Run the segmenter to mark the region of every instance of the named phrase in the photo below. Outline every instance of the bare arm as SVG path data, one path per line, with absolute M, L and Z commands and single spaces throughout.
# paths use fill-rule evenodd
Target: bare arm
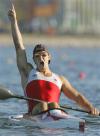
M 12 34 L 13 39 L 16 51 L 17 64 L 21 77 L 22 85 L 24 89 L 27 81 L 27 79 L 29 72 L 32 68 L 31 64 L 27 63 L 27 59 L 24 45 L 23 44 L 22 36 L 21 35 L 18 25 L 16 16 L 16 12 L 13 3 L 12 6 L 8 13 L 9 18 L 11 22 L 11 26 Z
M 95 115 L 99 115 L 99 110 L 98 110 L 95 108 L 93 106 L 87 99 L 74 88 L 73 88 L 69 82 L 68 83 L 68 79 L 67 81 L 63 76 L 61 77 L 60 77 L 63 83 L 62 88 L 62 90 L 65 95 L 66 96 L 70 99 L 74 101 L 83 108 L 89 112 L 91 112 L 91 114 Z

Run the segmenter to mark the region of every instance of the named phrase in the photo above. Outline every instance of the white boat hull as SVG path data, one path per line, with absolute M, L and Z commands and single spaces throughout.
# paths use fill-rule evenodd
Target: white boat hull
M 52 128 L 56 129 L 61 128 L 73 128 L 81 130 L 79 131 L 84 131 L 85 125 L 85 120 L 79 118 L 65 113 L 64 113 L 61 118 L 61 114 L 58 113 L 58 116 L 56 112 L 56 115 L 54 111 L 54 114 L 52 111 L 49 116 L 48 112 L 42 114 L 41 114 L 42 115 L 30 116 L 18 115 L 14 116 L 10 116 L 10 118 L 11 120 L 17 122 L 21 122 L 22 124 L 22 122 L 26 125 L 33 126 L 37 126 L 41 128 Z M 52 117 L 56 116 L 56 118 L 54 118 Z M 54 116 L 51 116 L 52 115 Z

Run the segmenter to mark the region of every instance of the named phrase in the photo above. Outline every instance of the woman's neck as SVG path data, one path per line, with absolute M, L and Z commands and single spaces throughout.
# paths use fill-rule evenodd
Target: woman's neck
M 37 68 L 38 71 L 45 76 L 51 76 L 52 74 L 51 70 L 49 69 L 45 69 L 41 70 Z

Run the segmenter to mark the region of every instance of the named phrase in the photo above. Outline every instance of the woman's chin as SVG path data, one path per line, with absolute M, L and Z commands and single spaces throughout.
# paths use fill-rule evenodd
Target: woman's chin
M 39 67 L 39 71 L 43 72 L 41 71 L 45 71 L 46 68 L 42 66 L 43 67 Z

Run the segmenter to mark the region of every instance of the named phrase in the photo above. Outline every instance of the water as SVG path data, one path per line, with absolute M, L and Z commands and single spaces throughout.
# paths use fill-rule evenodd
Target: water
M 50 66 L 54 72 L 64 75 L 71 83 L 74 87 L 86 96 L 94 105 L 100 109 L 100 69 L 99 71 L 100 64 L 100 49 L 98 48 L 66 48 L 59 48 L 53 47 L 49 49 L 52 55 L 51 66 Z M 18 123 L 11 123 L 8 119 L 9 116 L 18 114 L 22 114 L 26 112 L 27 110 L 27 105 L 25 101 L 24 100 L 14 99 L 10 99 L 8 100 L 4 100 L 0 101 L 0 136 L 38 136 L 36 135 L 44 136 L 48 135 L 49 136 L 52 134 L 52 136 L 67 136 L 65 135 L 75 136 L 80 135 L 85 136 L 99 136 L 100 134 L 100 117 L 94 117 L 87 114 L 73 111 L 68 111 L 73 115 L 75 115 L 80 117 L 86 120 L 86 129 L 84 133 L 81 132 L 76 129 L 67 128 L 65 129 L 57 129 L 53 130 L 49 129 L 41 129 L 37 127 L 27 126 L 29 125 Z M 13 92 L 18 94 L 23 95 L 23 91 L 20 84 L 20 78 L 18 70 L 16 64 L 16 59 L 15 52 L 13 47 L 0 47 L 0 84 L 3 85 L 8 88 Z M 68 104 L 72 106 L 72 107 L 76 106 L 75 104 L 64 96 L 62 95 L 60 100 L 61 104 Z M 32 47 L 28 47 L 27 50 L 27 54 L 29 62 L 33 63 L 32 60 L 31 53 L 32 55 Z M 82 73 L 85 76 L 81 76 Z

